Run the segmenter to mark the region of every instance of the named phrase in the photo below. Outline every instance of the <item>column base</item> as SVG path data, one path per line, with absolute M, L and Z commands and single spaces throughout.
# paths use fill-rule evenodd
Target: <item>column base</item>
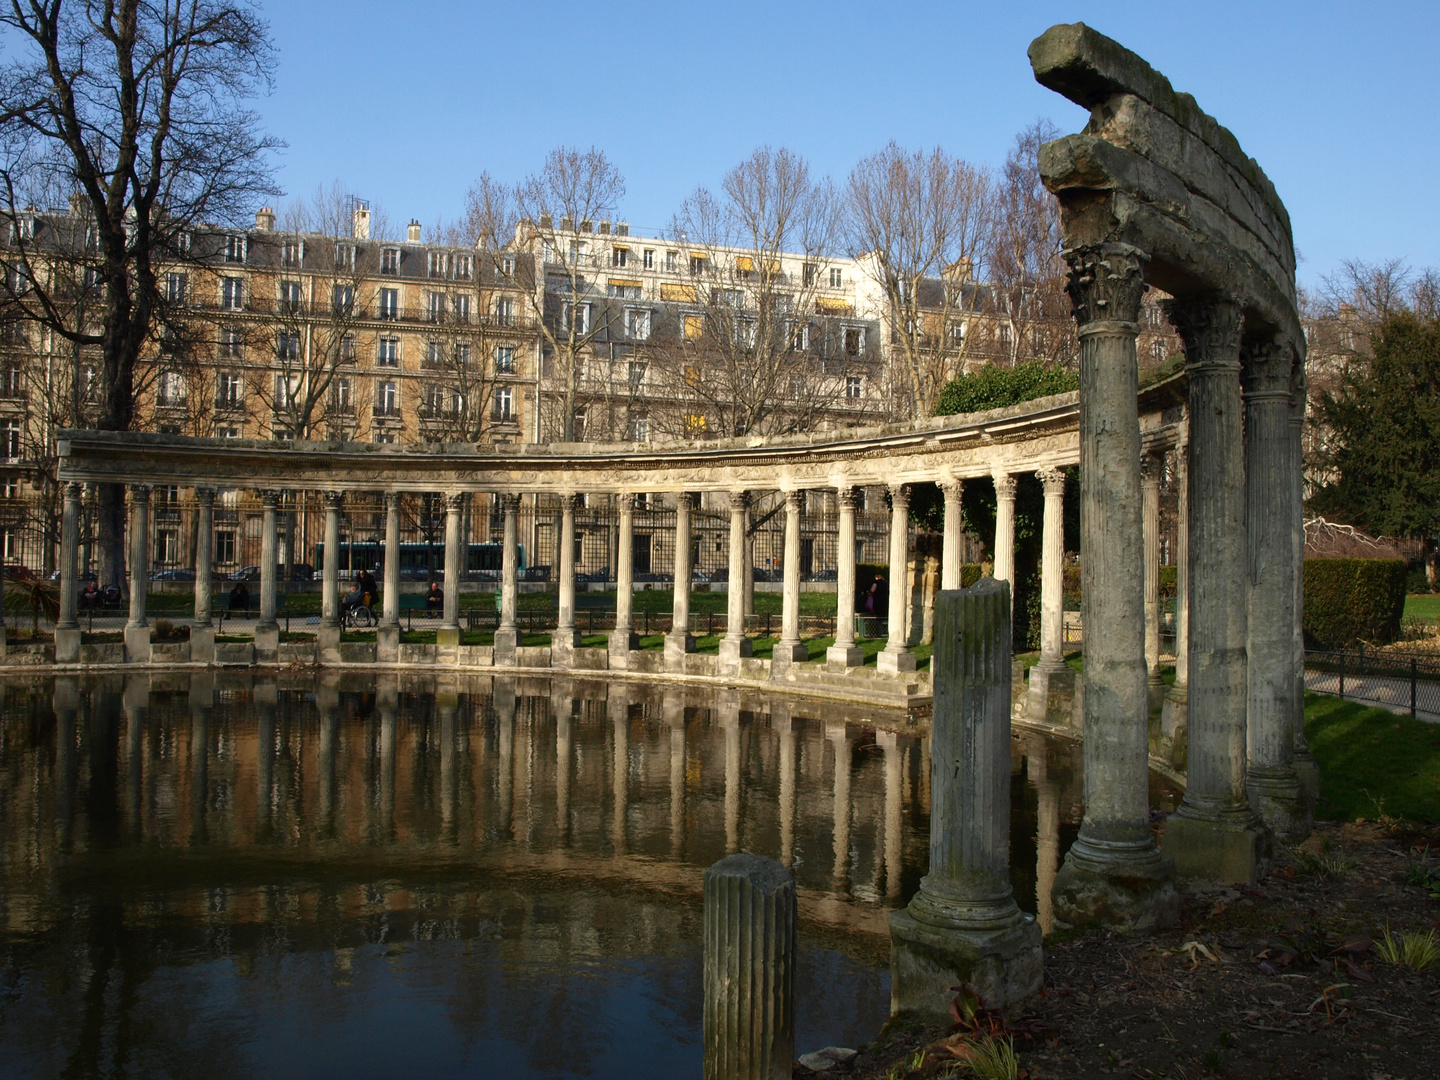
M 1247 772 L 1246 784 L 1249 803 L 1252 809 L 1277 839 L 1287 844 L 1298 843 L 1310 835 L 1313 825 L 1313 806 L 1293 769 L 1265 770 L 1253 769 Z
M 772 678 L 784 678 L 794 665 L 808 661 L 809 655 L 808 647 L 804 643 L 796 641 L 792 643 L 778 642 L 773 646 L 771 672 Z
M 990 1008 L 999 1008 L 1035 994 L 1043 984 L 1042 930 L 1035 921 L 1016 910 L 1010 926 L 987 930 L 962 930 L 920 921 L 906 908 L 890 914 L 892 992 L 891 1013 L 948 1022 L 956 986 L 970 984 Z
M 888 647 L 877 655 L 877 671 L 882 674 L 898 674 L 912 672 L 917 669 L 917 661 L 914 653 L 904 647 L 892 649 Z
M 608 640 L 609 666 L 611 670 L 627 670 L 629 666 L 629 654 L 640 647 L 639 635 L 632 630 L 618 629 L 611 631 Z
M 56 664 L 69 663 L 78 663 L 80 658 L 81 636 L 81 630 L 77 627 L 72 628 L 58 628 L 54 631 L 55 653 L 55 660 Z
M 255 659 L 257 663 L 273 663 L 278 660 L 279 628 L 277 623 L 261 623 L 256 624 L 254 632 L 254 643 Z
M 1148 707 L 1152 712 L 1162 706 L 1167 688 L 1157 669 L 1154 673 L 1147 673 L 1147 697 Z
M 750 639 L 743 637 L 736 639 L 726 637 L 719 642 L 718 665 L 720 673 L 727 675 L 738 675 L 741 667 L 741 659 L 753 656 L 753 644 Z
M 1159 743 L 1156 754 L 1179 771 L 1186 771 L 1188 755 L 1188 689 L 1185 683 L 1178 682 L 1167 690 L 1162 704 Z
M 843 672 L 851 668 L 860 667 L 864 665 L 864 651 L 857 646 L 832 645 L 826 650 L 826 667 L 832 671 Z
M 551 666 L 567 668 L 574 666 L 575 656 L 575 650 L 581 646 L 581 636 L 578 631 L 572 630 L 562 631 L 558 629 L 552 633 L 551 656 Z
M 1296 748 L 1292 763 L 1298 781 L 1312 806 L 1319 800 L 1321 776 L 1319 767 L 1308 748 L 1303 749 Z
M 683 671 L 685 655 L 695 652 L 695 640 L 690 634 L 683 632 L 672 632 L 665 635 L 664 646 L 664 661 L 666 670 L 673 671 Z
M 1212 813 L 1189 806 L 1183 800 L 1180 808 L 1167 819 L 1163 839 L 1163 852 L 1174 860 L 1177 877 L 1198 878 L 1226 884 L 1242 883 L 1253 885 L 1268 875 L 1273 865 L 1273 838 L 1269 829 L 1248 807 L 1227 809 Z
M 1052 893 L 1055 928 L 1063 930 L 1092 924 L 1122 935 L 1142 935 L 1174 924 L 1178 919 L 1178 897 L 1174 888 L 1175 864 L 1149 841 L 1133 844 L 1109 844 L 1103 841 L 1088 841 L 1082 836 L 1071 848 L 1055 878 Z
M 338 664 L 340 660 L 340 643 L 341 631 L 339 626 L 329 626 L 322 624 L 317 629 L 316 637 L 317 655 L 320 664 Z
M 436 632 L 436 641 L 438 649 L 454 650 L 458 648 L 461 638 L 461 630 L 459 626 L 440 626 Z
M 143 626 L 127 626 L 124 630 L 124 645 L 125 659 L 127 663 L 148 664 L 151 659 L 151 628 L 148 624 Z
M 1044 722 L 1057 726 L 1067 726 L 1071 723 L 1075 697 L 1076 673 L 1062 661 L 1042 661 L 1030 669 L 1023 714 L 1027 719 Z
M 192 626 L 190 632 L 190 658 L 192 662 L 209 664 L 215 662 L 215 628 L 213 624 L 204 626 Z
M 377 662 L 388 663 L 398 662 L 399 653 L 400 627 L 396 625 L 382 625 L 377 628 L 376 639 L 376 654 Z
M 495 665 L 515 666 L 517 662 L 517 652 L 520 640 L 519 630 L 512 628 L 507 629 L 497 629 L 493 637 L 494 649 L 494 661 Z

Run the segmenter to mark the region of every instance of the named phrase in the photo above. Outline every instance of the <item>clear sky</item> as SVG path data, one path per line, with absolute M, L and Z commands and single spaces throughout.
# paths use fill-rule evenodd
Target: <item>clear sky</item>
M 622 169 L 629 189 L 618 213 L 640 233 L 662 229 L 683 197 L 698 185 L 716 186 L 723 172 L 760 144 L 789 145 L 840 182 L 856 160 L 893 138 L 908 148 L 935 145 L 979 163 L 1000 164 L 1017 130 L 1043 115 L 1068 132 L 1084 126 L 1085 112 L 1035 83 L 1025 54 L 1029 41 L 1053 23 L 1083 20 L 1140 54 L 1232 131 L 1273 180 L 1293 217 L 1302 283 L 1311 284 L 1345 258 L 1406 258 L 1414 267 L 1440 265 L 1440 108 L 1440 4 L 1308 2 L 985 3 L 611 2 L 329 2 L 272 0 L 265 8 L 280 55 L 275 93 L 259 103 L 268 129 L 288 142 L 278 177 L 288 194 L 305 194 L 336 179 L 382 208 L 398 226 L 415 216 L 426 226 L 459 215 L 466 189 L 483 170 L 511 182 L 534 170 L 555 145 L 598 145 Z

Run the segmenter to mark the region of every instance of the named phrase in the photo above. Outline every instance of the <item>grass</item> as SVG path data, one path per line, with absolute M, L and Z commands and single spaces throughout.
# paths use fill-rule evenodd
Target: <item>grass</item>
M 1440 727 L 1381 709 L 1322 695 L 1306 694 L 1306 736 L 1321 771 L 1321 797 L 1316 811 L 1319 818 L 1344 821 L 1387 814 L 1421 821 L 1440 822 Z
M 1403 932 L 1397 937 L 1393 935 L 1388 924 L 1383 929 L 1380 940 L 1375 943 L 1376 951 L 1380 958 L 1393 965 L 1407 967 L 1415 971 L 1420 971 L 1440 960 L 1440 944 L 1437 940 L 1433 929 L 1424 932 L 1414 931 Z
M 1404 618 L 1428 622 L 1440 622 L 1440 594 L 1413 594 L 1406 597 L 1403 614 Z

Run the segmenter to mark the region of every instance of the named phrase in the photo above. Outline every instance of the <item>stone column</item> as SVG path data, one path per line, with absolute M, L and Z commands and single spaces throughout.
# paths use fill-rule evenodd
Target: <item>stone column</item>
M 833 670 L 842 671 L 863 665 L 864 656 L 855 639 L 856 590 L 856 514 L 858 499 L 856 488 L 841 485 L 837 490 L 838 520 L 837 551 L 837 607 L 835 641 L 826 652 L 827 667 Z
M 613 738 L 612 777 L 613 805 L 612 810 L 612 848 L 616 856 L 625 856 L 628 844 L 628 774 L 629 760 L 628 743 L 630 694 L 629 687 L 622 682 L 611 682 L 607 688 L 607 713 L 611 722 Z
M 388 490 L 385 494 L 386 520 L 381 621 L 377 631 L 377 660 L 381 662 L 398 662 L 400 630 L 399 617 L 401 559 L 400 554 L 401 492 Z
M 952 478 L 940 481 L 939 486 L 943 495 L 944 509 L 941 573 L 942 577 L 940 588 L 947 591 L 961 589 L 963 563 L 962 548 L 963 526 L 963 481 Z
M 278 686 L 274 679 L 255 682 L 253 693 L 253 700 L 256 719 L 256 815 L 254 835 L 257 843 L 263 843 L 271 838 L 273 829 L 273 804 L 275 791 L 276 735 L 278 696 Z
M 213 511 L 216 492 L 214 488 L 196 487 L 195 492 L 197 512 L 195 561 L 194 614 L 190 636 L 190 658 L 191 662 L 210 663 L 214 661 L 214 642 L 215 630 L 212 617 L 213 573 Z
M 324 518 L 323 539 L 325 554 L 322 570 L 322 611 L 317 633 L 317 647 L 321 663 L 337 663 L 339 659 L 340 630 L 338 617 L 339 603 L 339 548 L 340 514 L 344 495 L 337 491 L 323 492 Z
M 998 581 L 1004 581 L 1012 585 L 1012 604 L 1014 585 L 1014 512 L 1017 482 L 1014 476 L 997 471 L 992 475 L 997 497 L 993 576 Z
M 904 755 L 899 746 L 897 733 L 878 729 L 875 734 L 876 744 L 882 749 L 884 769 L 884 857 L 885 895 L 891 899 L 898 899 L 901 894 L 903 863 L 903 824 L 904 820 L 903 791 L 903 767 Z
M 1063 643 L 1064 504 L 1065 472 L 1062 468 L 1053 467 L 1036 471 L 1044 491 L 1041 574 L 1041 659 L 1030 669 L 1025 712 L 1027 718 L 1059 725 L 1069 724 L 1072 718 L 1075 674 L 1065 661 Z
M 771 678 L 785 678 L 793 664 L 808 660 L 808 648 L 800 639 L 800 546 L 801 517 L 804 508 L 805 492 L 797 490 L 785 492 L 785 520 L 782 597 L 782 626 L 780 640 L 773 646 Z
M 60 569 L 61 581 L 59 615 L 55 631 L 56 663 L 77 663 L 80 655 L 81 632 L 77 616 L 77 589 L 78 579 L 77 560 L 83 492 L 83 485 L 72 482 L 65 484 L 63 500 Z
M 617 557 L 615 570 L 616 590 L 616 612 L 615 627 L 609 638 L 609 667 L 622 670 L 628 668 L 630 651 L 639 648 L 639 637 L 633 629 L 634 567 L 633 562 L 633 517 L 635 505 L 635 494 L 623 493 L 616 496 L 618 517 Z
M 741 806 L 743 799 L 742 744 L 739 691 L 731 687 L 716 692 L 713 702 L 714 714 L 724 734 L 724 767 L 725 773 L 724 814 L 727 855 L 741 849 Z
M 446 513 L 442 620 L 437 632 L 437 648 L 456 651 L 460 643 L 459 600 L 460 585 L 464 575 L 467 559 L 462 547 L 462 515 L 464 507 L 464 494 L 450 493 L 445 496 Z
M 686 738 L 684 708 L 677 689 L 672 687 L 665 690 L 662 700 L 662 722 L 670 728 L 670 765 L 669 776 L 671 853 L 673 858 L 680 858 L 684 852 L 685 830 Z
M 1188 419 L 1176 453 L 1177 512 L 1176 545 L 1176 660 L 1174 684 L 1165 693 L 1161 717 L 1160 756 L 1182 771 L 1186 768 L 1186 755 L 1188 740 L 1189 565 L 1189 442 Z
M 780 773 L 778 784 L 779 805 L 778 809 L 781 855 L 781 862 L 788 866 L 793 865 L 796 809 L 796 741 L 795 722 L 791 714 L 789 703 L 778 699 L 772 699 L 770 725 L 777 731 L 779 740 L 778 764 Z
M 916 670 L 916 657 L 908 648 L 905 619 L 909 598 L 906 594 L 906 584 L 908 576 L 908 509 L 910 494 L 910 485 L 893 485 L 889 488 L 892 502 L 889 550 L 889 588 L 887 646 L 877 657 L 877 669 L 880 673 L 893 675 Z
M 1034 994 L 1043 982 L 1040 927 L 1017 908 L 1009 881 L 1011 714 L 1011 604 L 1009 583 L 986 578 L 968 590 L 943 593 L 937 601 L 934 676 L 932 798 L 929 871 L 908 907 L 891 915 L 892 1013 L 932 1018 L 947 1017 L 956 985 L 970 983 L 992 1009 Z
M 392 678 L 378 683 L 376 689 L 376 704 L 380 719 L 380 736 L 378 746 L 379 762 L 378 839 L 385 843 L 394 841 L 394 824 L 397 728 L 399 705 L 397 684 Z
M 1085 813 L 1079 833 L 1056 877 L 1053 899 L 1057 925 L 1099 924 L 1122 933 L 1142 932 L 1173 922 L 1178 915 L 1172 863 L 1156 850 L 1149 819 L 1148 718 L 1144 656 L 1143 591 L 1138 568 L 1143 564 L 1136 342 L 1143 291 L 1143 253 L 1127 245 L 1107 244 L 1067 250 L 1068 285 L 1080 336 L 1080 446 L 1082 586 L 1082 620 L 1085 636 L 1083 699 Z
M 126 661 L 133 663 L 148 663 L 151 655 L 151 632 L 146 613 L 148 584 L 149 526 L 149 508 L 151 489 L 149 485 L 131 485 L 132 501 L 130 521 L 130 586 L 129 617 L 124 631 Z
M 1142 452 L 1141 461 L 1142 511 L 1144 560 L 1145 653 L 1147 676 L 1147 699 L 1151 710 L 1159 706 L 1165 689 L 1160 670 L 1160 483 L 1162 462 L 1156 455 Z
M 1295 574 L 1291 501 L 1297 491 L 1292 476 L 1290 405 L 1293 352 L 1284 341 L 1267 341 L 1247 350 L 1244 428 L 1248 555 L 1246 786 L 1250 806 L 1277 837 L 1292 845 L 1310 834 L 1312 811 L 1293 767 L 1294 717 L 1299 712 L 1293 699 L 1298 685 L 1294 674 Z
M 1291 481 L 1294 488 L 1290 505 L 1291 516 L 1293 575 L 1295 589 L 1292 670 L 1296 685 L 1292 723 L 1294 735 L 1293 763 L 1298 778 L 1312 805 L 1318 800 L 1320 791 L 1320 775 L 1318 766 L 1309 749 L 1304 726 L 1304 668 L 1305 654 L 1303 633 L 1304 599 L 1303 575 L 1305 546 L 1303 460 L 1303 430 L 1307 393 L 1303 361 L 1297 367 L 1290 406 L 1290 429 Z
M 1227 882 L 1255 882 L 1268 873 L 1272 859 L 1272 835 L 1248 805 L 1245 783 L 1246 759 L 1246 492 L 1239 352 L 1244 313 L 1237 302 L 1219 299 L 1169 302 L 1169 314 L 1185 344 L 1189 387 L 1191 502 L 1189 528 L 1189 727 L 1187 790 L 1179 807 L 1165 825 L 1164 846 L 1181 875 Z
M 694 653 L 695 643 L 688 631 L 690 589 L 692 572 L 691 557 L 691 514 L 696 502 L 695 495 L 683 492 L 676 495 L 676 515 L 672 629 L 666 637 L 664 650 L 666 670 L 683 671 L 685 654 Z
M 261 490 L 262 517 L 261 539 L 259 617 L 254 630 L 255 657 L 258 662 L 275 662 L 278 657 L 279 631 L 276 615 L 277 599 L 276 579 L 278 566 L 278 511 L 280 492 L 275 490 Z M 335 549 L 327 548 L 327 553 Z
M 558 595 L 558 626 L 552 638 L 552 661 L 565 666 L 573 665 L 575 648 L 581 645 L 581 637 L 576 628 L 575 601 L 575 510 L 578 496 L 563 493 L 560 497 L 561 513 Z
M 741 667 L 741 659 L 752 655 L 753 647 L 744 630 L 744 585 L 746 538 L 749 522 L 750 492 L 733 490 L 730 494 L 730 526 L 727 559 L 727 612 L 726 635 L 719 645 L 719 670 L 722 675 L 738 675 Z
M 774 860 L 747 854 L 730 855 L 710 867 L 704 874 L 704 999 L 703 1028 L 705 1080 L 777 1080 L 790 1075 L 794 1058 L 794 978 L 797 920 L 796 887 L 792 872 Z
M 520 495 L 506 493 L 499 497 L 503 515 L 502 567 L 501 582 L 501 606 L 499 626 L 494 636 L 494 662 L 498 665 L 515 665 L 519 640 L 517 623 L 518 583 L 518 514 Z

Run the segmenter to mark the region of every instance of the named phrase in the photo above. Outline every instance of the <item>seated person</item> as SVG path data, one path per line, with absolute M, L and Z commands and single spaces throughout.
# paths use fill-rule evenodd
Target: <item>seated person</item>
M 356 579 L 352 584 L 350 591 L 342 598 L 342 610 L 347 611 L 351 609 L 362 605 L 364 596 L 359 579 Z
M 101 595 L 96 581 L 90 580 L 86 585 L 79 597 L 79 605 L 80 609 L 97 608 L 101 606 Z
M 237 611 L 248 612 L 249 598 L 248 588 L 243 581 L 236 585 L 229 596 L 229 611 Z
M 426 597 L 426 606 L 428 611 L 434 611 L 443 610 L 444 604 L 444 596 L 442 587 L 438 581 L 433 581 L 431 585 Z

